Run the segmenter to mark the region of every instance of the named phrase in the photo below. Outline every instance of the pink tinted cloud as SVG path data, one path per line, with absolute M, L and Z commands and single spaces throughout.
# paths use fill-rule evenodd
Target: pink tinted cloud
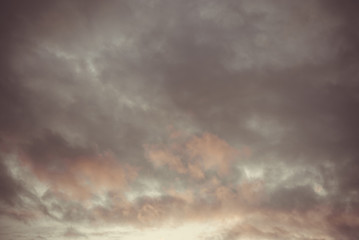
M 232 147 L 227 142 L 212 134 L 206 133 L 199 137 L 195 136 L 186 143 L 186 150 L 190 158 L 196 162 L 205 170 L 213 170 L 218 171 L 219 174 L 223 175 L 227 173 L 232 163 L 237 155 L 238 155 L 239 151 Z
M 181 138 L 181 133 L 180 135 L 177 130 L 175 138 L 171 132 L 168 144 L 158 145 L 145 145 L 145 154 L 147 159 L 156 167 L 166 167 L 181 174 L 187 174 L 195 179 L 203 179 L 206 171 L 213 171 L 222 176 L 228 173 L 230 168 L 240 154 L 240 151 L 230 145 L 225 141 L 214 135 L 209 133 L 205 133 L 199 136 L 192 136 L 186 139 Z M 247 146 L 243 156 L 246 156 L 250 154 L 250 150 Z
M 79 157 L 72 159 L 63 159 L 61 168 L 57 168 L 45 167 L 35 163 L 24 154 L 21 158 L 24 163 L 29 166 L 31 170 L 41 182 L 49 186 L 51 190 L 64 195 L 73 199 L 84 200 L 89 199 L 92 195 L 104 192 L 110 190 L 118 190 L 124 188 L 132 180 L 137 176 L 137 169 L 127 164 L 120 164 L 113 154 L 109 152 L 88 157 Z

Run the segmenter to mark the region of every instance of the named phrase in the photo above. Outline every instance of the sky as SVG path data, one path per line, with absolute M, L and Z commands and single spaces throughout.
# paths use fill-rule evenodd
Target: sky
M 64 239 L 119 240 L 358 240 L 359 236 L 359 30 L 358 1 L 312 0 L 301 1 L 277 0 L 106 0 L 1 1 L 0 33 L 0 240 L 60 240 Z

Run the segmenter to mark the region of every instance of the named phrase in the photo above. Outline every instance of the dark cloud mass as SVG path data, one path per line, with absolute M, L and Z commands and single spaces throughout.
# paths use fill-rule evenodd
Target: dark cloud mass
M 0 24 L 0 239 L 96 239 L 100 234 L 102 239 L 178 239 L 238 239 L 353 240 L 359 238 L 359 78 L 359 56 L 358 3 L 354 1 L 300 1 L 268 0 L 214 1 L 210 0 L 182 1 L 151 0 L 147 1 L 110 0 L 102 1 L 16 1 L 2 1 Z

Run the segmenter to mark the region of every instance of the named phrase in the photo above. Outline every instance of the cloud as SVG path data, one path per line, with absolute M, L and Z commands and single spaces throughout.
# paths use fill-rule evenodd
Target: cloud
M 18 194 L 24 190 L 21 183 L 20 183 L 15 179 L 12 177 L 3 161 L 1 157 L 0 164 L 0 178 L 1 182 L 0 187 L 1 196 L 0 200 L 4 203 L 8 205 L 15 205 L 15 202 L 18 201 Z
M 39 227 L 41 219 L 58 225 L 71 222 L 76 230 L 78 225 L 124 224 L 142 228 L 160 226 L 168 220 L 180 225 L 187 222 L 237 218 L 238 222 L 223 235 L 229 239 L 251 237 L 266 239 L 357 239 L 359 168 L 358 135 L 358 38 L 356 6 L 355 2 L 313 1 L 298 2 L 262 0 L 224 1 L 108 1 L 104 2 L 76 0 L 52 3 L 36 0 L 29 3 L 5 1 L 0 16 L 0 141 L 0 214 L 5 218 L 18 219 Z M 275 226 L 275 220 L 283 226 Z
M 83 199 L 90 198 L 92 194 L 97 194 L 104 191 L 120 189 L 127 185 L 128 182 L 135 178 L 137 172 L 135 168 L 127 164 L 120 164 L 111 152 L 97 153 L 90 149 L 72 146 L 62 138 L 53 134 L 48 134 L 45 139 L 34 140 L 32 145 L 22 147 L 21 159 L 22 163 L 27 165 L 39 180 L 50 185 L 52 190 L 56 192 L 61 192 L 69 197 Z
M 71 238 L 79 238 L 86 237 L 86 235 L 73 228 L 69 228 L 65 231 L 64 236 L 64 237 Z
M 193 136 L 188 139 L 170 139 L 170 145 L 160 147 L 152 145 L 146 145 L 145 148 L 147 158 L 157 167 L 166 166 L 175 171 L 181 174 L 187 174 L 196 179 L 203 179 L 206 172 L 213 171 L 222 176 L 229 173 L 232 164 L 237 156 L 238 159 L 239 151 L 232 147 L 227 143 L 221 139 L 209 133 L 206 133 L 201 136 Z

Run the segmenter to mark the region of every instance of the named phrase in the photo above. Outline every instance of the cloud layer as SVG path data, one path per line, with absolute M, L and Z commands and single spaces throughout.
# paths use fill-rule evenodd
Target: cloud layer
M 110 239 L 117 237 L 124 239 L 157 238 L 165 233 L 186 236 L 190 239 L 265 239 L 326 240 L 339 239 L 350 240 L 359 238 L 359 163 L 359 128 L 358 65 L 359 33 L 357 26 L 356 2 L 247 0 L 237 1 L 165 1 L 161 0 L 141 1 L 58 1 L 50 3 L 42 0 L 27 2 L 5 1 L 1 11 L 0 62 L 0 235 L 2 239 L 26 239 L 25 231 L 35 239 L 97 238 Z M 210 224 L 213 231 L 200 230 Z

